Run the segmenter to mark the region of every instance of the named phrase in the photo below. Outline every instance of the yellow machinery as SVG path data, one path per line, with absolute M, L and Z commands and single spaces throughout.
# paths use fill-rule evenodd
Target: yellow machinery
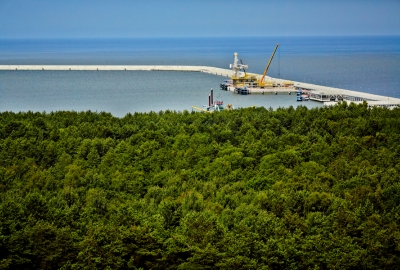
M 257 75 L 255 74 L 250 74 L 246 73 L 246 68 L 247 70 L 248 66 L 243 64 L 241 59 L 239 64 L 238 54 L 235 51 L 234 56 L 234 62 L 230 66 L 232 69 L 234 73 L 231 78 L 234 86 L 236 87 L 253 86 L 251 85 L 257 86 Z M 242 72 L 242 71 L 244 72 L 244 77 Z
M 241 60 L 239 64 L 238 54 L 234 52 L 234 63 L 230 65 L 234 73 L 232 77 L 231 77 L 233 85 L 238 88 L 250 87 L 259 88 L 287 87 L 293 86 L 293 82 L 284 81 L 283 85 L 270 81 L 264 81 L 267 73 L 275 54 L 280 44 L 276 44 L 275 48 L 271 56 L 262 76 L 260 80 L 258 80 L 258 74 L 245 73 L 248 66 L 243 64 Z
M 294 85 L 292 81 L 284 81 L 283 84 L 284 87 L 290 87 Z
M 205 109 L 194 106 L 192 106 L 192 111 L 193 109 L 198 110 L 203 112 L 212 113 L 212 111 L 205 110 Z
M 271 56 L 262 76 L 262 77 L 258 83 L 259 87 L 272 87 L 274 86 L 273 82 L 264 82 L 264 79 L 266 75 L 272 61 L 277 49 L 279 46 L 279 44 L 276 44 L 276 46 Z
M 233 86 L 234 85 L 237 87 L 242 87 L 246 86 L 251 87 L 257 87 L 258 83 L 257 82 L 257 75 L 253 74 L 244 74 L 246 75 L 242 77 L 236 76 L 232 76 L 231 78 L 233 82 Z

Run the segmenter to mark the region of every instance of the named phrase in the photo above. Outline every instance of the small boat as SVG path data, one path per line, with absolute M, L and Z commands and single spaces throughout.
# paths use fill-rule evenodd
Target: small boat
M 298 101 L 303 101 L 302 92 L 301 90 L 300 90 L 296 92 L 297 100 Z
M 249 91 L 245 85 L 243 88 L 236 88 L 235 91 L 237 94 L 246 95 L 251 94 L 250 89 Z
M 223 103 L 221 95 L 218 95 L 218 96 L 214 102 L 213 91 L 213 90 L 212 88 L 208 98 L 208 105 L 203 105 L 202 109 L 195 106 L 192 106 L 192 109 L 199 110 L 199 111 L 208 112 L 210 113 L 216 111 L 222 111 L 224 110 Z M 233 104 L 227 104 L 229 105 L 225 108 L 228 110 L 231 110 L 235 108 L 231 105 Z

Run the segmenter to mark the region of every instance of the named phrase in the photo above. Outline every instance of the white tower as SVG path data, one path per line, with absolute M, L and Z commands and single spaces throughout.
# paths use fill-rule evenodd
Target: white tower
M 238 71 L 242 70 L 242 69 L 244 70 L 248 68 L 248 65 L 239 64 L 238 61 L 238 54 L 236 51 L 234 54 L 234 60 L 233 64 L 230 64 L 230 68 L 233 70 L 235 78 L 236 77 L 238 77 Z

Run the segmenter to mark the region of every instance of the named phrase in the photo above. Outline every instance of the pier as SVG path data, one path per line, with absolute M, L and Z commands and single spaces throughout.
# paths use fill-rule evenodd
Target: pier
M 386 107 L 391 109 L 396 107 L 400 107 L 400 99 L 398 98 L 355 91 L 331 87 L 307 83 L 292 81 L 294 88 L 290 88 L 278 87 L 254 90 L 255 89 L 249 88 L 251 93 L 286 93 L 290 94 L 298 91 L 302 91 L 306 92 L 309 99 L 314 101 L 323 102 L 325 106 L 331 106 L 341 101 L 353 102 L 357 105 L 366 101 L 369 107 L 377 106 L 380 107 Z M 266 76 L 268 81 L 272 81 L 283 86 L 286 80 Z M 262 75 L 256 75 L 260 77 Z
M 283 92 L 288 93 L 295 92 L 299 90 L 304 90 L 308 92 L 310 100 L 322 102 L 328 106 L 333 105 L 340 101 L 347 101 L 357 103 L 367 102 L 370 107 L 374 106 L 387 107 L 389 108 L 400 107 L 400 99 L 392 97 L 366 93 L 362 92 L 330 87 L 307 83 L 292 81 L 295 89 L 275 88 L 268 88 L 256 90 L 254 89 L 249 90 L 254 93 L 266 93 L 270 92 L 279 93 Z M 234 74 L 234 70 L 207 66 L 191 66 L 169 65 L 0 65 L 0 70 L 6 70 L 45 71 L 169 71 L 192 72 L 201 72 L 224 77 L 230 77 Z M 283 85 L 286 80 L 266 76 L 266 80 L 275 82 Z M 253 74 L 259 78 L 263 75 Z M 239 70 L 239 76 L 244 75 Z
M 356 91 L 348 90 L 337 88 L 305 83 L 298 82 L 294 82 L 294 85 L 297 90 L 306 90 L 309 94 L 310 101 L 311 100 L 323 102 L 325 106 L 330 106 L 335 104 L 340 101 L 344 101 L 353 102 L 356 104 L 362 103 L 366 101 L 369 107 L 377 106 L 382 107 L 392 108 L 396 107 L 400 107 L 400 99 L 393 97 L 379 95 Z
M 7 70 L 44 71 L 171 71 L 194 72 L 202 72 L 220 76 L 228 77 L 232 76 L 233 72 L 232 70 L 206 66 L 189 66 L 167 65 L 0 65 L 0 70 Z

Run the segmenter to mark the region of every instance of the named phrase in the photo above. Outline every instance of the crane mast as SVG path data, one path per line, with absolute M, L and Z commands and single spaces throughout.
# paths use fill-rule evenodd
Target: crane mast
M 265 70 L 261 79 L 260 82 L 261 83 L 263 82 L 268 70 L 274 56 L 277 49 L 279 45 L 280 44 L 276 44 L 276 46 L 270 58 Z

